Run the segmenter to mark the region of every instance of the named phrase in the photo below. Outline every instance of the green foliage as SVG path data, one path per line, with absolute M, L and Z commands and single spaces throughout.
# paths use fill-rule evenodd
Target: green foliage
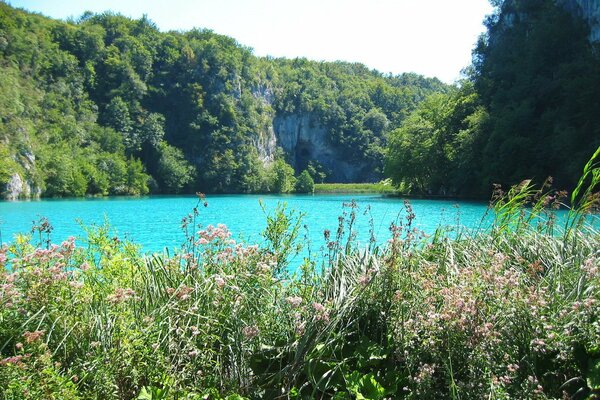
M 6 145 L 0 144 L 0 157 L 3 161 L 0 165 L 0 185 L 5 184 L 10 178 L 14 173 L 20 172 L 20 167 L 17 163 L 12 157 L 11 153 Z
M 553 2 L 516 2 L 505 2 L 499 7 L 495 18 L 489 20 L 487 38 L 476 47 L 474 80 L 482 101 L 490 113 L 485 142 L 481 145 L 484 161 L 481 166 L 485 180 L 503 184 L 514 183 L 529 177 L 539 182 L 552 175 L 560 188 L 574 189 L 581 168 L 590 156 L 589 151 L 600 145 L 599 117 L 594 105 L 599 100 L 600 61 L 587 37 L 589 30 L 584 21 L 572 15 Z M 508 27 L 503 20 L 519 13 L 523 14 Z
M 307 169 L 306 169 L 310 175 L 316 183 L 321 183 L 322 185 L 326 179 L 328 174 L 324 167 L 322 165 L 315 161 L 310 161 L 308 164 Z
M 160 189 L 165 193 L 179 193 L 184 189 L 186 185 L 195 180 L 196 171 L 194 167 L 188 163 L 185 159 L 182 151 L 163 142 L 160 146 L 160 156 L 157 169 L 157 177 Z
M 477 138 L 488 114 L 481 106 L 472 84 L 465 82 L 461 88 L 445 94 L 434 94 L 421 103 L 418 107 L 404 122 L 401 127 L 390 134 L 385 166 L 387 175 L 391 177 L 395 185 L 403 185 L 405 190 L 418 193 L 439 194 L 469 194 L 477 183 L 478 171 L 473 166 L 476 160 L 474 155 L 477 150 Z
M 294 191 L 296 183 L 296 179 L 294 175 L 294 169 L 282 159 L 277 159 L 273 164 L 271 172 L 273 176 L 273 191 L 280 193 L 289 193 Z
M 486 20 L 488 30 L 477 45 L 468 78 L 456 92 L 433 96 L 424 102 L 391 134 L 386 159 L 386 174 L 407 190 L 419 193 L 488 196 L 493 182 L 508 187 L 529 178 L 538 186 L 551 175 L 557 188 L 572 190 L 576 187 L 581 168 L 590 157 L 590 150 L 600 146 L 600 115 L 596 110 L 600 97 L 600 60 L 594 44 L 588 41 L 589 28 L 583 20 L 563 9 L 559 1 L 495 1 L 495 13 Z
M 379 399 L 390 398 L 556 398 L 597 391 L 599 335 L 597 320 L 599 233 L 587 224 L 574 226 L 569 235 L 557 235 L 527 223 L 472 233 L 459 231 L 455 241 L 441 231 L 427 240 L 412 225 L 413 211 L 406 205 L 406 219 L 392 229 L 392 236 L 385 246 L 368 250 L 351 238 L 357 207 L 354 203 L 341 219 L 339 233 L 318 258 L 308 258 L 297 272 L 288 270 L 288 262 L 298 251 L 302 216 L 281 205 L 265 212 L 267 220 L 263 243 L 253 246 L 236 242 L 224 225 L 199 228 L 200 208 L 184 219 L 187 232 L 193 232 L 176 254 L 141 255 L 137 246 L 117 238 L 107 225 L 87 228 L 88 237 L 78 247 L 73 237 L 53 247 L 47 221 L 39 221 L 32 236 L 19 236 L 12 245 L 0 249 L 0 398 L 76 398 L 133 399 L 202 398 L 231 399 L 288 397 L 293 398 Z M 496 203 L 507 212 L 526 215 L 522 193 L 531 190 L 525 185 Z M 496 227 L 503 225 L 504 216 L 499 212 Z
M 295 186 L 295 191 L 299 193 L 313 193 L 315 184 L 313 179 L 307 170 L 304 170 L 298 177 Z
M 392 194 L 397 193 L 397 190 L 388 179 L 379 183 L 342 184 L 338 183 L 334 184 L 333 183 L 315 184 L 314 193 L 369 193 Z
M 440 81 L 409 74 L 393 77 L 383 75 L 358 64 L 313 62 L 305 60 L 261 59 L 230 38 L 204 30 L 162 33 L 146 18 L 135 20 L 110 13 L 85 15 L 76 21 L 60 22 L 15 9 L 0 2 L 0 141 L 8 146 L 10 156 L 23 170 L 25 179 L 43 190 L 41 195 L 56 196 L 143 193 L 141 180 L 127 178 L 128 160 L 139 160 L 152 178 L 152 189 L 165 193 L 176 193 L 200 190 L 207 192 L 288 192 L 293 190 L 293 180 L 282 164 L 269 165 L 270 156 L 261 147 L 271 139 L 274 118 L 288 114 L 309 115 L 314 122 L 325 127 L 332 145 L 350 161 L 365 164 L 362 179 L 380 177 L 383 148 L 388 130 L 396 127 L 426 94 L 447 88 Z M 318 162 L 305 157 L 292 163 L 299 172 Z M 314 166 L 313 179 L 322 182 L 331 171 Z M 65 154 L 74 155 L 70 162 L 61 163 Z

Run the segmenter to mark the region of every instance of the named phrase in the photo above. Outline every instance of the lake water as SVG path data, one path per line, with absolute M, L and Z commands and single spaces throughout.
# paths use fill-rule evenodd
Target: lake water
M 0 231 L 2 243 L 12 242 L 15 234 L 30 232 L 33 222 L 43 216 L 47 218 L 54 228 L 52 238 L 54 242 L 59 242 L 72 235 L 78 237 L 83 236 L 84 232 L 80 225 L 102 224 L 105 219 L 121 238 L 127 238 L 143 246 L 143 252 L 154 252 L 179 247 L 185 238 L 181 228 L 181 218 L 190 213 L 198 200 L 195 196 L 151 196 L 145 197 L 84 198 L 72 199 L 49 199 L 30 201 L 0 202 Z M 390 237 L 389 227 L 392 222 L 406 217 L 403 199 L 383 197 L 379 195 L 337 194 L 333 195 L 221 195 L 207 196 L 208 207 L 201 207 L 198 222 L 205 226 L 221 223 L 227 225 L 234 237 L 252 243 L 261 243 L 260 232 L 266 227 L 266 218 L 258 200 L 263 202 L 267 212 L 272 212 L 279 202 L 287 203 L 288 208 L 304 213 L 303 225 L 307 225 L 311 250 L 317 250 L 324 245 L 323 231 L 328 228 L 334 236 L 338 225 L 338 217 L 343 213 L 343 204 L 355 200 L 359 207 L 357 211 L 357 225 L 358 239 L 364 244 L 368 243 L 370 220 L 372 219 L 377 242 L 382 243 Z M 430 235 L 440 225 L 476 228 L 480 226 L 487 209 L 487 203 L 443 200 L 409 200 L 417 217 L 413 224 Z M 307 234 L 303 228 L 301 236 Z

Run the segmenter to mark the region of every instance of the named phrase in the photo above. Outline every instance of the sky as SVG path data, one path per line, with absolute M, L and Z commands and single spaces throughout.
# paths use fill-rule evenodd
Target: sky
M 414 72 L 430 77 L 437 77 L 450 84 L 460 77 L 460 71 L 470 64 L 472 50 L 480 34 L 485 31 L 482 19 L 493 10 L 487 0 L 4 0 L 9 4 L 55 18 L 64 19 L 71 17 L 77 18 L 85 11 L 102 12 L 110 10 L 136 19 L 145 14 L 163 31 L 205 28 L 233 37 L 241 44 L 252 48 L 257 56 L 288 57 L 305 57 L 312 60 L 360 62 L 383 73 L 399 74 L 405 72 Z

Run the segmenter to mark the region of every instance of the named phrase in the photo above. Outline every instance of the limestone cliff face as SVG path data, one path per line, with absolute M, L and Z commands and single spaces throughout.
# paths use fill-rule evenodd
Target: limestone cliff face
M 274 99 L 274 94 L 270 83 L 268 82 L 256 85 L 252 90 L 252 95 L 264 105 L 266 122 L 264 125 L 251 140 L 258 153 L 260 159 L 266 166 L 274 161 L 276 150 L 278 145 L 274 131 L 272 121 L 274 117 L 274 111 L 272 110 L 272 106 Z
M 28 151 L 21 155 L 23 157 L 15 158 L 22 169 L 21 172 L 14 172 L 3 186 L 0 186 L 0 199 L 10 200 L 14 200 L 26 198 L 37 198 L 41 196 L 41 188 L 40 188 L 30 181 L 26 177 L 35 167 L 35 157 L 33 153 Z M 24 170 L 25 175 L 22 174 Z
M 590 26 L 590 34 L 589 39 L 593 42 L 600 42 L 600 0 L 555 0 L 557 5 L 561 7 L 576 16 L 583 19 Z M 515 20 L 527 20 L 527 14 L 520 12 L 512 12 L 503 15 L 502 20 L 504 25 L 509 27 L 512 26 Z M 507 0 L 505 4 L 514 4 L 517 0 Z
M 265 131 L 256 136 L 252 139 L 253 145 L 258 152 L 259 158 L 266 166 L 274 161 L 277 146 L 277 142 L 275 134 L 272 126 L 269 126 Z
M 292 165 L 297 171 L 304 169 L 311 160 L 317 161 L 324 167 L 331 172 L 330 179 L 336 182 L 355 182 L 365 179 L 365 171 L 366 165 L 348 160 L 342 152 L 330 143 L 328 131 L 323 127 L 315 117 L 309 114 L 292 114 L 275 117 L 273 123 L 274 132 L 277 139 L 277 143 L 288 155 Z
M 559 4 L 572 13 L 584 19 L 590 27 L 590 40 L 595 42 L 600 41 L 600 0 L 559 0 Z
M 14 173 L 10 178 L 6 184 L 2 193 L 2 198 L 9 200 L 15 200 L 23 198 L 38 197 L 41 195 L 41 190 L 33 185 L 29 182 L 23 179 L 19 173 Z

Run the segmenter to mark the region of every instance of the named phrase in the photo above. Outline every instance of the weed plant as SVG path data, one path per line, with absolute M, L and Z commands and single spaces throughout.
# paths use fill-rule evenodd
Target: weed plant
M 496 197 L 491 211 L 496 216 L 491 229 L 474 233 L 458 232 L 453 240 L 441 229 L 429 238 L 413 226 L 414 213 L 407 202 L 402 219 L 392 226 L 390 242 L 378 246 L 373 240 L 365 249 L 356 246 L 354 222 L 360 210 L 355 203 L 348 204 L 335 232 L 324 231 L 323 254 L 306 258 L 297 273 L 290 273 L 287 262 L 301 246 L 301 216 L 280 205 L 267 216 L 268 225 L 260 245 L 237 243 L 224 225 L 200 227 L 204 197 L 181 224 L 188 236 L 179 253 L 142 256 L 138 247 L 115 236 L 107 225 L 92 227 L 78 246 L 74 237 L 57 245 L 51 243 L 51 227 L 46 220 L 35 226 L 33 234 L 21 236 L 0 250 L 0 399 L 415 399 L 579 399 L 600 397 L 600 233 L 584 219 L 595 203 L 594 187 L 599 183 L 598 165 L 591 162 L 573 201 L 575 205 L 565 226 L 557 227 L 548 208 L 560 205 L 561 197 L 545 187 L 536 191 L 528 181 Z

